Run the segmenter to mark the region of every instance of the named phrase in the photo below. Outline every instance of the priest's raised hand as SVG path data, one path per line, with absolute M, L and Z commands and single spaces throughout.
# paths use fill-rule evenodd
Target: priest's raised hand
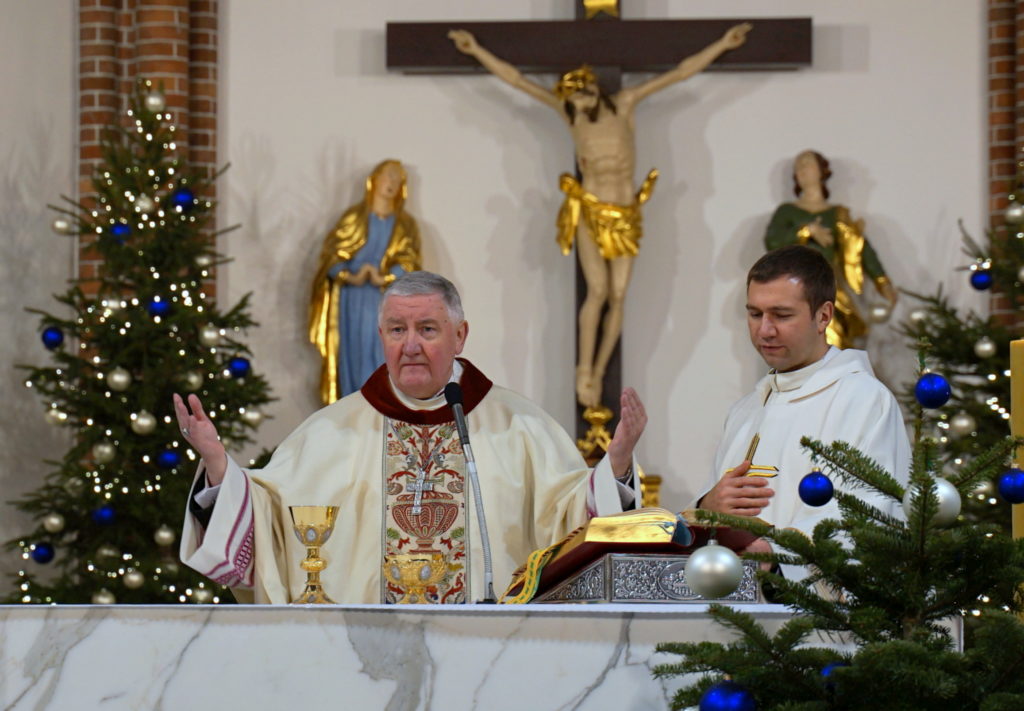
M 198 397 L 194 394 L 189 394 L 187 406 L 178 394 L 173 394 L 173 402 L 179 428 L 184 438 L 203 460 L 209 485 L 216 486 L 222 482 L 227 468 L 227 454 L 213 423 L 206 414 Z
M 647 423 L 647 416 L 641 400 L 633 388 L 624 388 L 620 398 L 620 420 L 607 450 L 611 467 L 616 478 L 620 480 L 627 480 L 632 462 L 635 447 Z

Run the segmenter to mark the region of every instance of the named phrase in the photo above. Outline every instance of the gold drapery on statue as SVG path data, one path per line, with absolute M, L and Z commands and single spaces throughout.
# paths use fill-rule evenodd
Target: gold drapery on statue
M 369 217 L 374 186 L 373 179 L 385 166 L 396 161 L 385 161 L 378 165 L 367 179 L 364 200 L 346 210 L 324 240 L 312 288 L 308 327 L 309 340 L 317 347 L 322 359 L 320 394 L 323 404 L 329 404 L 339 399 L 338 370 L 338 354 L 341 346 L 339 325 L 340 295 L 349 273 L 343 271 L 332 280 L 329 276 L 330 269 L 338 263 L 350 260 L 367 242 Z M 382 290 L 396 278 L 391 272 L 392 267 L 399 266 L 406 271 L 418 271 L 421 267 L 420 238 L 415 220 L 403 210 L 406 192 L 403 180 L 403 187 L 394 204 L 395 223 L 387 248 L 378 268 L 385 281 Z
M 652 168 L 637 193 L 632 205 L 620 205 L 604 202 L 585 190 L 577 179 L 567 174 L 560 176 L 560 188 L 566 195 L 557 218 L 558 233 L 557 241 L 564 255 L 570 254 L 581 216 L 600 250 L 602 257 L 608 260 L 623 256 L 636 256 L 639 251 L 639 242 L 642 235 L 642 220 L 640 207 L 650 198 L 659 172 Z

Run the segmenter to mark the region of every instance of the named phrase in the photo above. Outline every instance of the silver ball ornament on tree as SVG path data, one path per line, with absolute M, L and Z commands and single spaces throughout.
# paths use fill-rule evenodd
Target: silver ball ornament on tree
M 91 450 L 94 461 L 100 464 L 106 464 L 111 462 L 115 458 L 117 450 L 116 446 L 111 442 L 106 439 L 95 444 Z
M 120 367 L 116 367 L 107 374 L 105 380 L 110 389 L 117 392 L 122 392 L 128 389 L 132 382 L 131 374 L 126 370 Z
M 928 314 L 926 309 L 916 309 L 911 311 L 909 315 L 910 321 L 914 323 L 920 323 L 924 322 L 928 318 Z
M 1015 200 L 1012 200 L 1004 211 L 1004 218 L 1007 223 L 1011 225 L 1017 225 L 1024 222 L 1024 205 L 1023 205 Z
M 219 344 L 221 340 L 221 335 L 219 329 L 211 325 L 207 325 L 200 328 L 199 335 L 199 340 L 202 345 L 209 347 L 213 347 Z
M 68 418 L 67 414 L 58 408 L 50 408 L 45 415 L 45 419 L 47 423 L 54 426 L 64 424 Z
M 55 534 L 63 530 L 65 526 L 65 519 L 60 513 L 53 512 L 44 516 L 42 520 L 42 526 L 48 533 Z
M 178 563 L 174 561 L 168 561 L 163 563 L 161 567 L 162 572 L 166 574 L 166 575 L 175 576 L 180 572 L 180 567 Z
M 188 392 L 196 392 L 203 384 L 203 376 L 201 373 L 194 371 L 187 371 L 182 377 L 182 382 L 184 389 Z
M 955 521 L 961 510 L 961 497 L 955 486 L 944 478 L 938 477 L 934 478 L 935 486 L 935 491 L 938 501 L 938 508 L 931 522 L 934 526 L 947 526 Z M 905 493 L 902 504 L 905 515 L 909 519 L 913 510 L 913 496 L 918 487 L 910 486 Z
M 119 550 L 114 546 L 110 544 L 103 544 L 97 548 L 96 553 L 97 559 L 102 560 L 119 558 L 121 554 Z
M 156 417 L 147 411 L 143 410 L 131 416 L 131 428 L 136 434 L 145 435 L 151 434 L 156 429 L 157 423 Z
M 163 111 L 166 107 L 166 100 L 163 94 L 156 91 L 152 91 L 145 96 L 144 101 L 145 108 L 149 111 L 154 113 Z
M 122 576 L 122 581 L 126 588 L 131 589 L 137 589 L 142 587 L 145 582 L 145 576 L 140 571 L 134 570 L 129 570 Z
M 149 195 L 141 194 L 135 198 L 134 204 L 136 211 L 143 214 L 150 214 L 155 208 L 155 202 Z
M 175 542 L 176 536 L 175 531 L 165 524 L 159 527 L 154 533 L 154 541 L 161 546 L 170 546 Z
M 869 319 L 872 323 L 881 324 L 888 321 L 892 314 L 892 306 L 887 302 L 878 302 L 871 305 L 868 314 Z
M 990 479 L 985 479 L 977 484 L 971 495 L 979 500 L 984 500 L 995 497 L 997 490 L 995 483 Z
M 116 598 L 114 594 L 105 588 L 103 588 L 92 595 L 91 600 L 93 604 L 104 605 L 111 605 L 116 603 Z
M 189 598 L 196 604 L 210 604 L 212 601 L 213 595 L 212 591 L 206 588 L 195 588 Z
M 58 234 L 67 235 L 72 233 L 73 229 L 72 223 L 67 218 L 61 217 L 57 217 L 52 221 L 51 226 L 54 232 Z
M 254 427 L 258 427 L 261 423 L 264 417 L 263 413 L 256 409 L 247 409 L 242 414 L 243 421 Z
M 971 434 L 976 430 L 977 424 L 974 418 L 968 413 L 964 411 L 960 411 L 949 420 L 949 430 L 951 434 L 957 437 L 963 437 Z
M 980 358 L 989 358 L 995 355 L 997 348 L 995 343 L 991 338 L 984 336 L 974 343 L 974 353 Z
M 694 592 L 706 599 L 715 599 L 724 597 L 735 591 L 743 577 L 743 564 L 738 555 L 728 548 L 712 541 L 691 554 L 685 566 L 684 575 L 687 586 Z
M 84 493 L 86 486 L 85 482 L 82 478 L 74 477 L 64 481 L 63 487 L 72 497 L 76 497 L 80 496 Z
M 207 254 L 201 254 L 196 256 L 194 261 L 196 265 L 202 268 L 206 268 L 212 265 L 214 261 L 213 255 Z

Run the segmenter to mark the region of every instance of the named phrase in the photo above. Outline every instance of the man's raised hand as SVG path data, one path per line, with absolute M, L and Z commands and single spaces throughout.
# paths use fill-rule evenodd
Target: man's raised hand
M 716 485 L 701 499 L 700 508 L 716 512 L 740 516 L 758 516 L 769 503 L 774 491 L 768 487 L 768 480 L 759 476 L 746 476 L 751 466 L 751 461 L 744 461 L 738 466 L 726 472 Z
M 198 397 L 194 394 L 188 395 L 188 407 L 178 394 L 173 394 L 173 402 L 178 424 L 181 433 L 190 446 L 199 454 L 206 466 L 206 478 L 212 486 L 219 485 L 223 480 L 227 465 L 227 456 L 213 423 L 205 413 Z

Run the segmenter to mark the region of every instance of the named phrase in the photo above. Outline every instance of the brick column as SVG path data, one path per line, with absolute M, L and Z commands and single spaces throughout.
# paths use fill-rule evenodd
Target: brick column
M 194 169 L 212 174 L 216 170 L 217 0 L 79 0 L 79 195 L 84 204 L 90 205 L 93 172 L 101 158 L 100 141 L 104 127 L 123 120 L 136 79 L 143 76 L 164 89 L 168 109 L 176 128 L 176 141 L 181 156 Z M 86 279 L 95 276 L 99 256 L 93 247 L 94 235 L 81 235 L 79 276 Z M 206 291 L 213 293 L 213 284 L 209 284 Z

